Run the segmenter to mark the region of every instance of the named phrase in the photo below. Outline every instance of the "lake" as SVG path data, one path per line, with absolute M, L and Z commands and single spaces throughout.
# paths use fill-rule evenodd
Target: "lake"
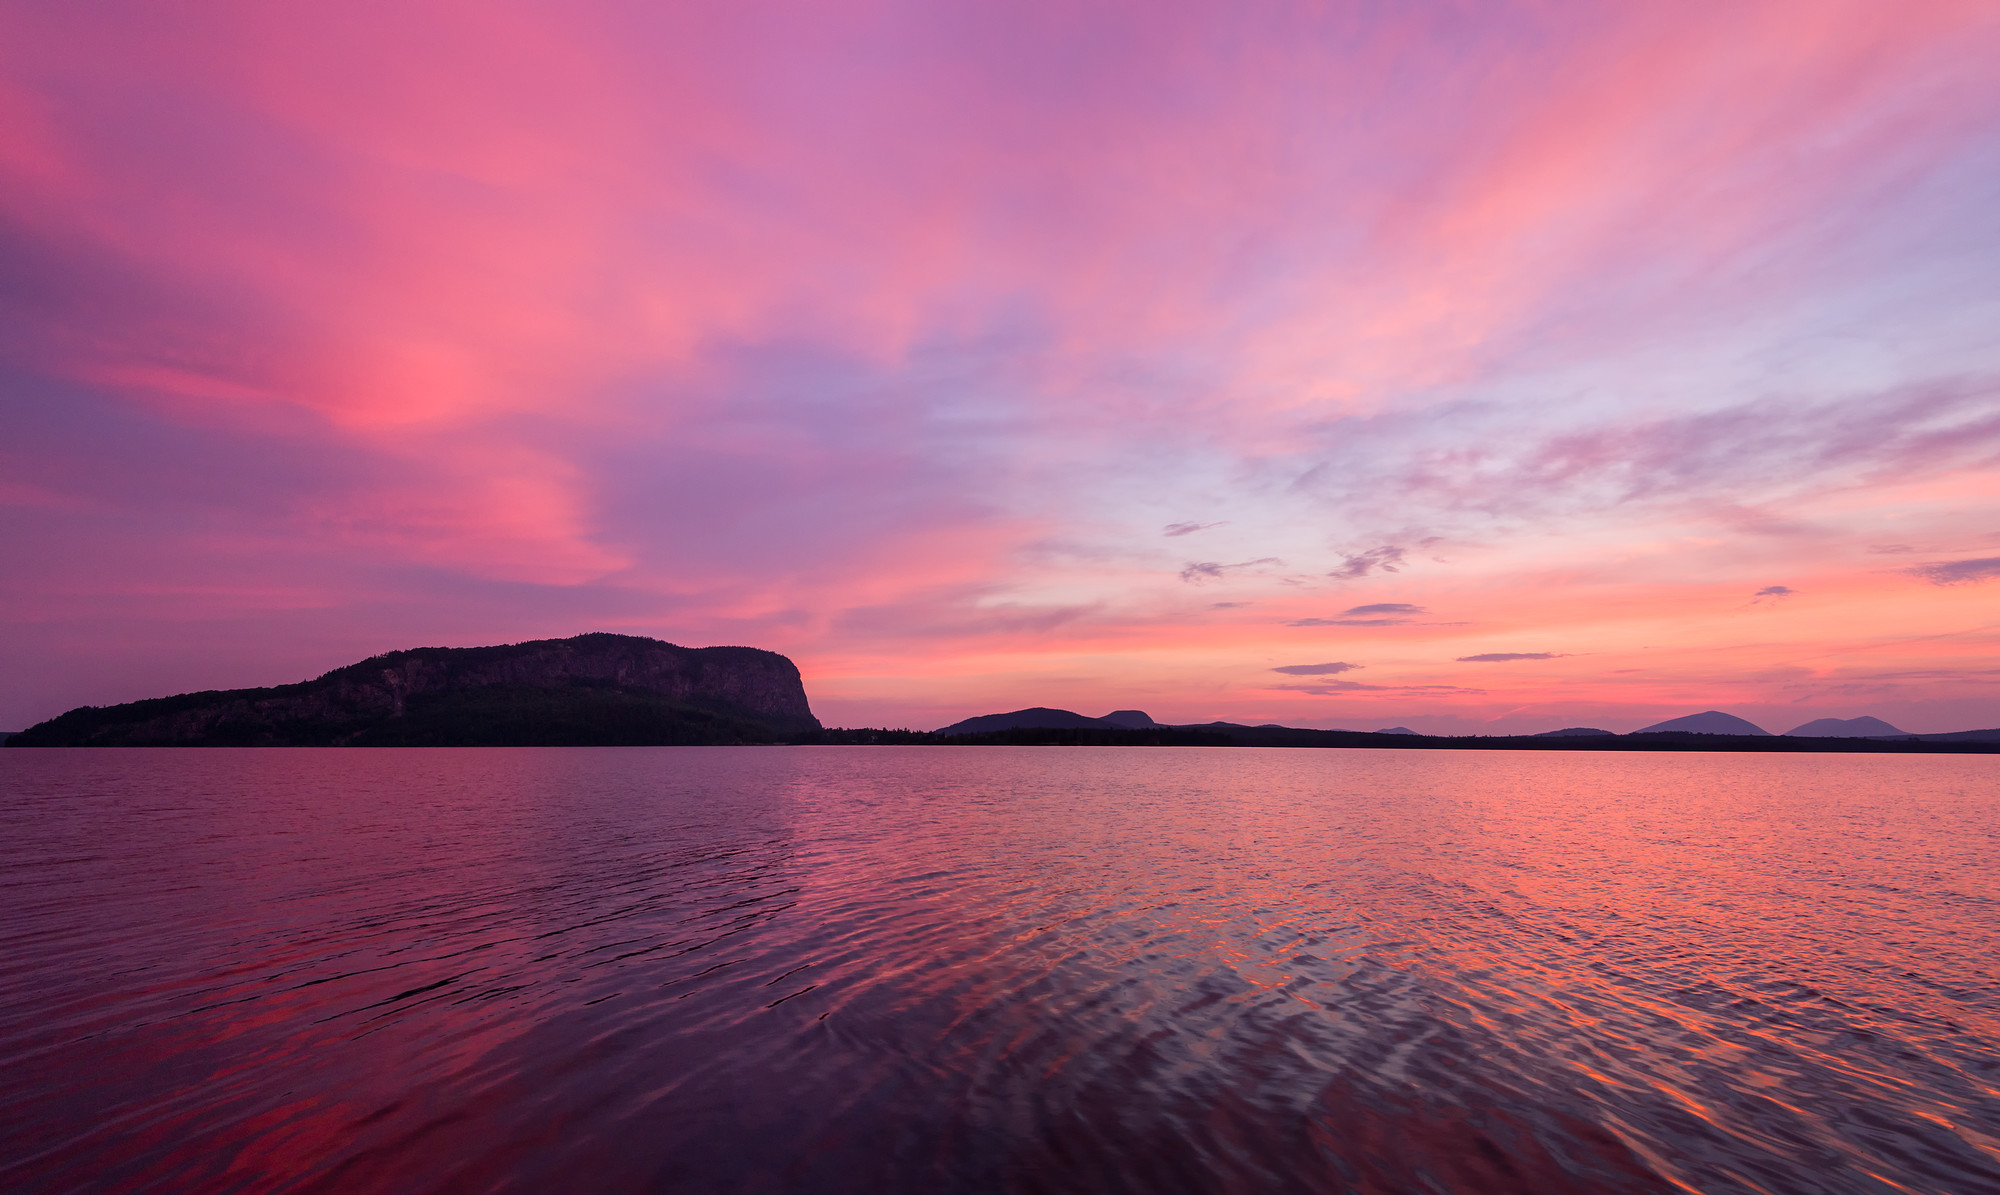
M 22 1191 L 1411 1192 L 2000 1192 L 2000 761 L 1996 757 L 1010 747 L 802 747 L 465 750 L 0 750 L 0 1189 Z

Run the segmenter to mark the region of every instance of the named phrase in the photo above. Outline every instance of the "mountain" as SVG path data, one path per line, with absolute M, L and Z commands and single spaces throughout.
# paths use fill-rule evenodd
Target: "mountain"
M 1911 736 L 1926 742 L 1995 743 L 2000 743 L 2000 729 L 1983 729 L 1958 732 L 1933 733 Z
M 1420 733 L 1405 727 L 1397 726 L 1398 727 L 1381 728 L 1374 732 L 1378 734 L 1417 735 Z
M 1906 733 L 1879 719 L 1868 715 L 1849 719 L 1827 718 L 1816 719 L 1784 733 L 1790 737 L 1858 738 L 1889 736 L 1902 736 Z
M 687 648 L 648 638 L 598 633 L 565 639 L 476 648 L 421 648 L 385 654 L 328 673 L 314 680 L 270 688 L 201 692 L 106 707 L 82 707 L 22 731 L 8 746 L 338 746 L 652 745 L 768 742 L 817 728 L 797 668 L 783 655 L 748 647 Z
M 1071 711 L 1039 707 L 1033 707 L 1006 713 L 978 716 L 941 728 L 937 733 L 941 735 L 976 734 L 1021 728 L 1068 729 L 1111 726 L 1104 720 L 1077 714 Z
M 940 735 L 982 734 L 1017 729 L 1075 729 L 1094 728 L 1149 729 L 1162 727 L 1144 712 L 1137 710 L 1117 710 L 1099 718 L 1093 718 L 1070 711 L 1045 707 L 1034 707 L 1006 713 L 978 716 L 960 721 L 936 731 Z
M 1529 737 L 1542 738 L 1603 736 L 1612 736 L 1613 732 L 1593 728 L 1573 727 L 1538 733 Z
M 1637 734 L 1672 732 L 1736 735 L 1769 736 L 1769 732 L 1743 719 L 1718 711 L 1706 711 L 1669 720 L 1631 732 Z
M 1140 729 L 1160 726 L 1145 712 L 1137 710 L 1116 710 L 1097 720 L 1106 725 L 1121 727 L 1131 729 Z

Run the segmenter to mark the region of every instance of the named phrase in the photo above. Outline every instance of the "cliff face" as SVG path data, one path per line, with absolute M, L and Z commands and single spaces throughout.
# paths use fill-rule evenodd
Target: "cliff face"
M 395 652 L 329 672 L 316 680 L 273 688 L 196 693 L 101 708 L 82 707 L 22 732 L 8 746 L 273 745 L 588 745 L 761 742 L 816 728 L 797 668 L 783 655 L 746 647 L 685 648 L 647 638 L 589 633 L 574 638 L 478 648 L 424 648 Z

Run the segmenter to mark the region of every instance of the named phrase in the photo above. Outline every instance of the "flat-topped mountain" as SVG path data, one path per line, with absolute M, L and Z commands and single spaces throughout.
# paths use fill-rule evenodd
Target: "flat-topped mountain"
M 1150 728 L 1160 726 L 1146 712 L 1138 710 L 1116 710 L 1098 719 L 1105 724 L 1133 729 Z
M 817 728 L 797 668 L 784 655 L 748 647 L 687 648 L 648 638 L 594 632 L 571 638 L 476 648 L 420 648 L 383 654 L 305 682 L 269 688 L 200 692 L 105 707 L 81 707 L 12 736 L 9 746 L 501 746 L 710 744 L 768 742 Z

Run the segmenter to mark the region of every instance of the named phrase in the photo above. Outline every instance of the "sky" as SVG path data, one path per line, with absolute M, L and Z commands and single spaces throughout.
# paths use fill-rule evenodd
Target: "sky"
M 1027 705 L 1306 726 L 1512 734 L 1581 724 L 1619 731 L 1715 707 L 1781 731 L 1816 717 L 1872 714 L 1919 733 L 2000 726 L 2000 70 L 1997 0 L 1283 3 L 635 2 L 241 3 L 0 6 L 0 728 L 17 729 L 77 705 L 299 680 L 378 652 L 610 631 L 787 653 L 828 725 L 925 727 Z

